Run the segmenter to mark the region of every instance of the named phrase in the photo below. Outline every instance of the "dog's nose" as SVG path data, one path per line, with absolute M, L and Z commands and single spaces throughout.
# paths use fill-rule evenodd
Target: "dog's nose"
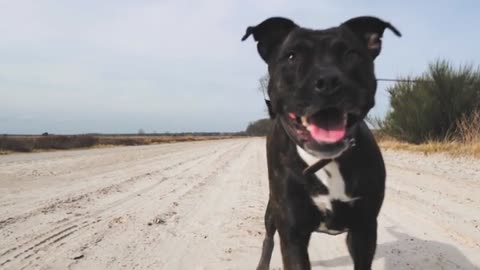
M 335 93 L 340 87 L 340 80 L 338 76 L 332 75 L 326 75 L 319 77 L 315 85 L 316 92 L 317 91 L 323 94 L 327 94 L 327 95 Z

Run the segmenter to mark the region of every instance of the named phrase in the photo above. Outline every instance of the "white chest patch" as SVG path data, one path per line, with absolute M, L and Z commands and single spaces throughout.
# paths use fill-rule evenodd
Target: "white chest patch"
M 327 195 L 322 195 L 312 196 L 312 201 L 321 211 L 330 210 L 332 209 L 331 204 L 331 200 L 339 200 L 345 202 L 351 202 L 357 199 L 349 197 L 345 192 L 345 183 L 343 178 L 339 170 L 337 162 L 332 161 L 323 168 L 315 173 L 318 179 L 328 188 L 329 194 Z M 313 156 L 305 151 L 301 147 L 297 146 L 297 151 L 300 156 L 309 166 L 317 162 L 319 158 Z

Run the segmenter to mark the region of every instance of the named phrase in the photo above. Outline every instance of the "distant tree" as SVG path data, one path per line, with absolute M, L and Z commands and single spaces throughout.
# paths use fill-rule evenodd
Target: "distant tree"
M 42 132 L 42 136 L 48 136 L 50 134 L 48 132 L 44 132 L 43 134 Z
M 266 74 L 261 77 L 260 76 L 258 90 L 263 93 L 267 108 L 267 111 L 270 117 L 270 118 L 274 118 L 274 115 L 269 98 L 268 93 L 269 75 L 270 74 Z
M 144 129 L 140 128 L 138 131 L 138 135 L 144 135 L 145 133 Z
M 270 131 L 273 123 L 271 119 L 260 119 L 249 124 L 246 129 L 245 133 L 249 136 L 266 136 Z
M 258 90 L 263 93 L 267 93 L 268 90 L 269 76 L 270 75 L 266 74 L 261 77 L 260 77 L 259 81 L 259 85 Z

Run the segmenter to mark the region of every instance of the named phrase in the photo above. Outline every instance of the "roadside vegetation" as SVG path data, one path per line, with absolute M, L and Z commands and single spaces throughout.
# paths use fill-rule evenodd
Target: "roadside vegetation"
M 383 148 L 414 150 L 426 153 L 439 152 L 448 152 L 454 154 L 466 154 L 480 157 L 480 70 L 471 66 L 464 66 L 456 68 L 446 61 L 439 60 L 431 64 L 426 72 L 420 76 L 405 78 L 388 89 L 390 96 L 390 109 L 384 119 L 371 119 L 371 124 L 377 128 L 376 134 Z
M 125 146 L 142 145 L 178 142 L 223 139 L 232 138 L 242 134 L 232 133 L 205 133 L 157 135 L 156 134 L 150 135 L 144 133 L 140 135 L 48 135 L 46 133 L 40 136 L 12 135 L 4 135 L 0 136 L 0 154 L 7 154 L 11 152 L 31 152 L 49 150 L 61 150 L 83 148 L 96 147 L 117 146 L 121 145 Z

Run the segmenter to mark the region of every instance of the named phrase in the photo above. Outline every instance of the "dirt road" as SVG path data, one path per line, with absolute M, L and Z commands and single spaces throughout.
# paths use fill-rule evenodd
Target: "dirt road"
M 0 269 L 254 269 L 258 259 L 263 235 L 263 214 L 268 194 L 264 140 L 258 138 L 169 144 L 152 146 L 129 147 L 0 156 Z M 388 179 L 386 200 L 380 216 L 379 243 L 373 269 L 480 269 L 480 162 L 466 159 L 454 159 L 440 155 L 425 157 L 415 154 L 385 151 Z M 344 242 L 345 235 L 333 236 L 314 234 L 310 246 L 311 261 L 315 269 L 353 269 Z M 277 241 L 272 266 L 280 267 L 279 245 Z

